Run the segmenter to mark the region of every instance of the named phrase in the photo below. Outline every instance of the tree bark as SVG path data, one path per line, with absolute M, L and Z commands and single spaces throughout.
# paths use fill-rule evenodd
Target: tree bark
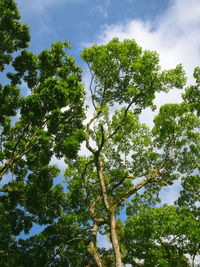
M 103 161 L 100 156 L 101 155 L 98 155 L 96 161 L 98 176 L 100 181 L 101 189 L 105 207 L 108 212 L 110 219 L 110 226 L 111 232 L 110 230 L 112 244 L 115 256 L 116 267 L 121 267 L 122 265 L 122 259 L 120 249 L 119 242 L 116 229 L 116 225 L 115 208 L 110 205 L 109 199 L 107 194 L 107 190 L 106 186 L 105 179 L 103 172 Z
M 96 246 L 96 242 L 98 227 L 97 222 L 96 224 L 94 221 L 91 235 L 91 239 L 88 245 L 87 249 L 88 251 L 95 261 L 98 267 L 104 267 L 104 266 L 99 255 L 98 254 Z
M 99 156 L 101 155 L 97 155 L 96 158 L 96 164 L 98 176 L 100 183 L 101 188 L 101 192 L 102 194 L 105 207 L 108 212 L 110 211 L 110 206 L 109 199 L 108 199 L 106 186 L 105 179 L 103 172 L 103 161 L 101 157 Z
M 110 220 L 111 236 L 112 244 L 115 256 L 116 266 L 117 267 L 121 267 L 122 265 L 122 260 L 120 248 L 119 244 L 118 235 L 117 237 L 116 223 L 115 210 L 113 209 L 110 213 Z
M 10 167 L 13 163 L 13 160 L 12 159 L 8 159 L 1 171 L 0 176 L 0 182 L 2 179 L 4 174 L 8 171 Z
M 92 152 L 95 158 L 95 163 L 97 171 L 98 178 L 100 183 L 102 198 L 110 220 L 110 230 L 112 245 L 114 251 L 116 267 L 121 267 L 122 265 L 122 259 L 121 254 L 118 237 L 117 234 L 116 223 L 115 210 L 116 206 L 114 207 L 110 201 L 109 196 L 108 198 L 107 190 L 104 173 L 103 170 L 103 160 L 100 155 L 100 153 L 102 149 L 105 142 L 104 132 L 103 125 L 101 125 L 102 138 L 101 143 L 98 149 L 99 150 L 96 150 L 90 146 L 89 141 L 89 132 L 91 123 L 100 115 L 101 111 L 100 111 L 96 113 L 96 114 L 90 121 L 87 125 L 86 136 L 86 146 L 88 150 Z M 97 252 L 96 247 L 96 237 L 98 229 L 98 225 L 96 221 L 93 219 L 93 230 L 91 235 L 92 237 L 88 246 L 88 251 L 92 256 L 95 260 L 96 264 L 100 267 L 100 266 L 104 267 L 102 261 Z M 117 132 L 118 128 L 117 130 L 113 132 L 113 134 L 107 139 L 112 138 L 112 136 Z M 129 108 L 127 108 L 125 116 L 125 118 L 127 113 L 128 109 Z

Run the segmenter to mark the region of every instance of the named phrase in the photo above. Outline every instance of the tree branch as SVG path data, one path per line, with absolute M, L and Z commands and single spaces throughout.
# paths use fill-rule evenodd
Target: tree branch
M 98 267 L 103 267 L 104 265 L 97 251 L 96 242 L 97 237 L 98 227 L 97 223 L 93 221 L 93 226 L 91 234 L 91 238 L 87 247 L 87 249 L 90 255 L 92 256 L 96 263 Z
M 99 147 L 97 152 L 98 152 L 99 154 L 102 149 L 104 145 L 105 141 L 105 135 L 103 125 L 102 123 L 100 124 L 102 136 L 101 141 L 101 143 Z
M 99 196 L 101 195 L 98 195 L 94 202 L 90 204 L 89 209 L 90 216 L 94 222 L 98 224 L 99 225 L 100 225 L 106 222 L 107 221 L 106 219 L 101 217 L 101 218 L 96 217 L 94 212 L 94 208 L 95 206 L 99 201 L 101 197 Z
M 88 67 L 90 71 L 91 77 L 89 88 L 91 94 L 91 98 L 94 109 L 97 110 L 96 105 L 94 101 L 95 95 L 95 91 L 93 94 L 92 87 L 93 81 L 94 79 L 94 75 L 93 75 L 89 65 L 88 63 Z
M 86 132 L 86 146 L 90 152 L 91 151 L 94 155 L 96 152 L 96 150 L 90 146 L 89 140 L 89 136 L 90 126 L 95 119 L 97 119 L 102 112 L 102 110 L 99 110 L 89 122 L 87 125 Z
M 96 158 L 96 164 L 98 176 L 100 182 L 101 190 L 102 194 L 105 207 L 110 214 L 110 205 L 109 200 L 107 195 L 107 191 L 106 187 L 105 180 L 103 172 L 103 162 L 99 154 L 97 152 L 95 156 Z
M 116 207 L 120 205 L 122 202 L 128 198 L 134 193 L 150 182 L 152 180 L 159 174 L 160 174 L 160 169 L 162 168 L 162 164 L 160 167 L 159 165 L 157 169 L 150 170 L 149 173 L 148 177 L 134 186 L 134 188 L 130 190 L 127 194 L 123 194 L 125 195 L 123 196 L 117 201 L 116 201 L 114 206 Z
M 25 193 L 23 192 L 25 191 L 14 187 L 8 187 L 10 188 L 0 189 L 0 192 L 8 193 L 13 192 Z
M 12 152 L 12 158 L 8 159 L 5 164 L 3 168 L 1 170 L 0 177 L 0 181 L 1 181 L 3 176 L 8 170 L 12 165 L 15 162 L 19 159 L 23 157 L 26 154 L 30 152 L 33 147 L 39 143 L 40 142 L 37 142 L 29 147 L 30 148 L 26 148 L 31 144 L 31 142 L 35 136 L 36 136 L 39 129 L 38 126 L 35 131 L 32 135 L 30 140 L 29 140 L 25 146 L 26 150 L 21 153 L 22 154 L 14 155 Z
M 31 123 L 32 122 L 29 122 L 24 129 L 20 135 L 19 134 L 18 140 L 17 140 L 13 149 L 12 156 L 11 157 L 13 158 L 15 151 L 20 141 L 25 134 L 29 127 Z
M 135 99 L 131 101 L 127 107 L 125 111 L 124 116 L 117 128 L 105 139 L 105 143 L 106 142 L 113 137 L 124 124 L 125 120 L 127 116 L 127 114 L 130 108 L 133 104 L 135 101 Z

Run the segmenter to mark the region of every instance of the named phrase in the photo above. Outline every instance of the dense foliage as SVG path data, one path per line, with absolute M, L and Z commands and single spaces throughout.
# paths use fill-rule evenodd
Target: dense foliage
M 1 71 L 3 71 L 7 64 L 12 63 L 7 74 L 7 80 L 0 85 L 0 159 L 1 163 L 0 170 L 0 179 L 3 185 L 1 189 L 1 208 L 0 221 L 1 225 L 0 242 L 0 266 L 14 265 L 15 260 L 13 255 L 17 251 L 14 237 L 19 235 L 23 230 L 26 235 L 35 223 L 42 225 L 52 223 L 61 216 L 65 202 L 64 190 L 60 184 L 53 186 L 53 178 L 59 175 L 59 170 L 56 166 L 49 164 L 53 155 L 59 158 L 64 157 L 74 158 L 79 150 L 80 142 L 84 140 L 84 134 L 82 121 L 84 117 L 83 108 L 84 92 L 81 82 L 81 69 L 75 65 L 74 59 L 65 52 L 71 46 L 66 42 L 58 42 L 53 44 L 49 50 L 45 49 L 37 56 L 25 49 L 28 45 L 29 37 L 28 27 L 19 22 L 20 17 L 15 3 L 11 0 L 0 0 L 1 14 L 0 20 L 1 56 Z M 12 53 L 22 49 L 16 56 L 12 58 Z M 26 91 L 19 88 L 22 83 L 26 86 Z
M 157 92 L 167 92 L 173 88 L 183 89 L 187 79 L 181 65 L 171 70 L 161 70 L 158 53 L 144 50 L 133 40 L 125 40 L 121 42 L 116 38 L 105 45 L 95 45 L 84 50 L 80 55 L 87 64 L 92 78 L 88 90 L 93 110 L 92 116 L 87 118 L 87 124 L 83 127 L 85 94 L 81 79 L 81 70 L 67 52 L 70 47 L 68 42 L 57 42 L 37 55 L 27 50 L 30 38 L 28 27 L 20 23 L 20 16 L 14 0 L 0 0 L 0 71 L 5 78 L 0 86 L 0 178 L 1 182 L 0 195 L 0 266 L 9 266 L 120 266 L 127 264 L 134 266 L 194 266 L 200 252 L 200 210 L 199 206 L 200 188 L 199 170 L 200 166 L 200 118 L 200 70 L 197 66 L 194 72 L 196 84 L 185 88 L 182 104 L 167 104 L 161 107 L 159 113 L 154 119 L 154 125 L 152 129 L 141 123 L 139 117 L 142 111 L 147 107 L 156 108 L 153 101 Z M 170 188 L 176 180 L 182 181 L 180 196 L 172 207 L 162 203 L 160 192 L 162 188 Z M 52 164 L 52 157 L 64 158 L 66 163 L 64 186 L 53 182 L 59 174 L 59 168 Z M 102 247 L 96 242 L 99 235 L 106 236 L 111 248 Z M 25 237 L 36 224 L 44 227 L 39 234 Z M 83 141 L 84 146 L 82 153 L 78 152 Z

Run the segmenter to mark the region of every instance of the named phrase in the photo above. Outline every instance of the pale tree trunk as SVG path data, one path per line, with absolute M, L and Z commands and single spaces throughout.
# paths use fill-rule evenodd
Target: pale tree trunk
M 117 235 L 116 224 L 115 209 L 110 202 L 107 192 L 107 190 L 104 173 L 103 170 L 103 160 L 100 155 L 100 153 L 104 145 L 105 141 L 105 139 L 103 125 L 101 125 L 101 129 L 102 135 L 101 143 L 97 150 L 96 150 L 90 146 L 89 139 L 89 135 L 90 126 L 94 120 L 98 118 L 102 111 L 101 110 L 96 113 L 96 114 L 89 122 L 87 125 L 86 136 L 86 146 L 90 152 L 92 152 L 95 158 L 95 163 L 97 171 L 98 178 L 100 183 L 101 190 L 101 194 L 103 198 L 103 200 L 107 213 L 108 216 L 110 220 L 110 231 L 112 244 L 114 252 L 115 258 L 116 267 L 121 267 L 122 265 L 122 260 L 119 243 L 118 237 Z M 92 238 L 88 246 L 88 251 L 93 257 L 98 266 L 102 266 L 103 267 L 102 262 L 96 250 L 96 238 L 98 227 L 98 225 L 94 223 L 93 230 L 95 238 L 95 240 L 93 239 Z M 122 123 L 109 137 L 107 140 L 113 136 L 118 130 L 122 125 Z M 126 111 L 127 114 L 127 112 L 130 106 L 130 104 Z M 94 227 L 95 225 L 96 229 L 95 231 Z
M 111 210 L 110 217 L 110 221 L 111 235 L 111 239 L 114 252 L 115 255 L 116 267 L 121 267 L 122 265 L 122 260 L 120 248 L 119 244 L 118 235 L 117 237 L 116 223 L 115 210 L 113 210 L 112 212 Z
M 95 261 L 98 267 L 104 267 L 104 266 L 99 255 L 97 251 L 96 244 L 97 233 L 98 229 L 98 225 L 94 222 L 91 235 L 91 239 L 88 245 L 87 249 L 88 251 Z
M 100 156 L 98 156 L 97 161 L 97 169 L 98 175 L 100 182 L 102 194 L 105 206 L 108 212 L 108 214 L 110 218 L 110 225 L 111 233 L 110 231 L 111 237 L 111 239 L 115 257 L 116 267 L 121 267 L 122 265 L 122 260 L 119 243 L 118 237 L 117 236 L 116 225 L 115 208 L 110 205 L 106 187 L 105 178 L 103 172 L 103 162 Z

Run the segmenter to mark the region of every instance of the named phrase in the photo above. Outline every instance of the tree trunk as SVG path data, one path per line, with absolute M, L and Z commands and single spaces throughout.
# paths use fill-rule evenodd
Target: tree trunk
M 100 156 L 98 154 L 97 161 L 97 169 L 98 175 L 100 182 L 102 194 L 105 206 L 107 211 L 110 218 L 111 237 L 112 244 L 115 256 L 116 267 L 120 267 L 122 266 L 122 262 L 120 248 L 116 230 L 116 224 L 115 209 L 112 207 L 111 207 L 107 193 L 107 191 L 104 174 L 103 173 L 103 162 Z
M 98 267 L 102 267 L 104 266 L 101 260 L 101 259 L 98 254 L 96 246 L 96 242 L 98 227 L 98 225 L 94 222 L 92 231 L 91 235 L 91 239 L 88 245 L 87 249 L 88 251 L 95 261 Z
M 114 252 L 115 255 L 116 267 L 121 267 L 122 265 L 122 261 L 120 248 L 118 239 L 117 234 L 116 227 L 116 223 L 115 210 L 113 210 L 112 212 L 111 210 L 110 219 L 111 235 L 111 239 Z

